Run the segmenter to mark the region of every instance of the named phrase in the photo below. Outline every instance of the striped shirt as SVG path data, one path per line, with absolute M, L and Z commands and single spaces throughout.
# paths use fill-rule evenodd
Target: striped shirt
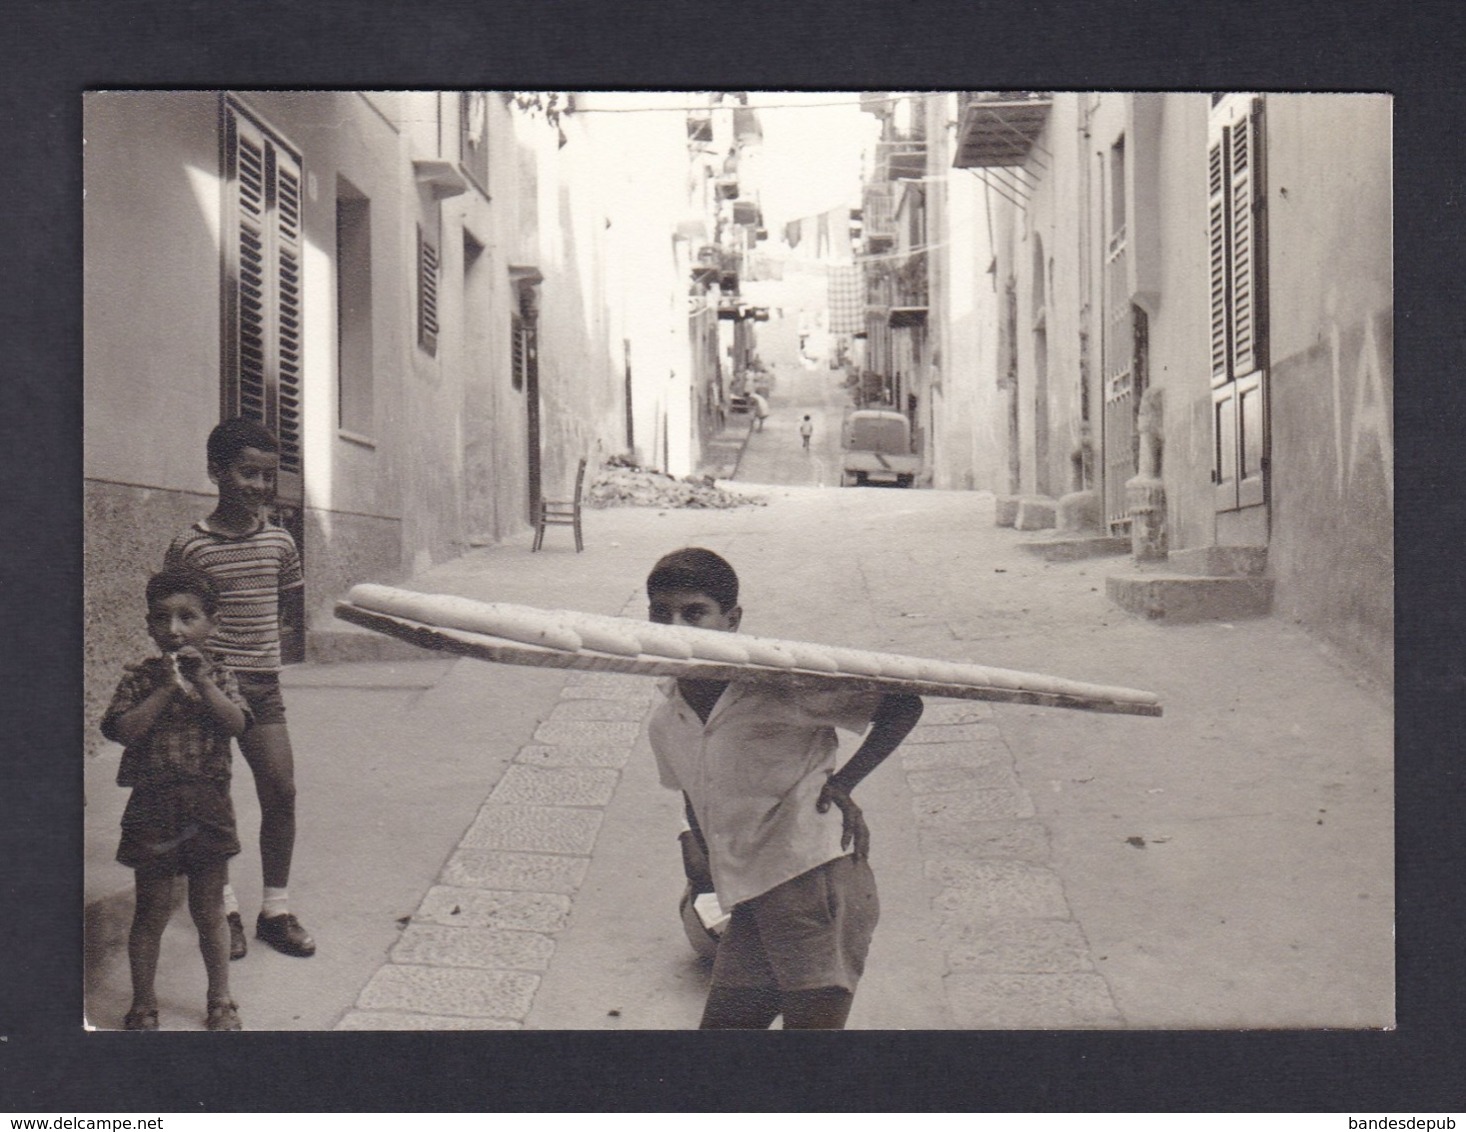
M 209 528 L 205 519 L 175 538 L 165 554 L 165 566 L 189 565 L 208 574 L 219 591 L 218 627 L 208 644 L 230 668 L 245 672 L 277 672 L 281 666 L 279 599 L 281 592 L 304 586 L 302 566 L 294 540 L 288 531 L 266 520 L 254 532 L 241 536 L 224 535 Z

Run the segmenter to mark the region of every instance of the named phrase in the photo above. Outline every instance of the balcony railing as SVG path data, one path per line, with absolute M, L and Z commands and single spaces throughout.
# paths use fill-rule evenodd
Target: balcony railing
M 875 167 L 877 180 L 890 181 L 921 178 L 926 168 L 926 146 L 924 141 L 917 139 L 907 140 L 886 140 L 877 143 Z
M 1052 103 L 1051 92 L 1019 91 L 964 92 L 959 101 L 960 111 L 957 143 L 953 165 L 959 168 L 981 168 L 1023 165 L 1045 125 Z
M 928 306 L 928 272 L 927 255 L 925 251 L 912 252 L 893 271 L 894 288 L 892 306 L 924 307 Z
M 888 316 L 889 324 L 893 327 L 915 326 L 925 323 L 928 309 L 928 273 L 927 256 L 924 251 L 917 251 L 895 264 L 891 273 L 891 298 Z

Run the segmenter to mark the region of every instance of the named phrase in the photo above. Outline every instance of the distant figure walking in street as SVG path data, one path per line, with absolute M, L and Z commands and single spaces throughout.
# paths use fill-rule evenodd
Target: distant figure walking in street
M 799 688 L 684 678 L 665 681 L 647 731 L 663 786 L 682 792 L 694 852 L 683 860 L 696 889 L 711 890 L 732 915 L 718 942 L 701 1028 L 767 1029 L 782 1013 L 785 1029 L 843 1029 L 879 915 L 879 902 L 868 859 L 871 835 L 851 791 L 903 741 L 922 715 L 922 700 L 910 694 Z M 650 621 L 734 633 L 741 622 L 737 576 L 729 562 L 705 548 L 685 548 L 662 557 L 647 578 Z M 863 744 L 836 770 L 837 728 L 866 736 Z
M 763 395 L 755 392 L 752 397 L 755 419 L 755 427 L 757 431 L 763 431 L 765 422 L 770 412 L 769 403 Z
M 802 448 L 809 450 L 811 437 L 813 432 L 813 424 L 810 416 L 807 413 L 803 418 L 799 427 L 799 432 L 802 439 Z
M 122 836 L 116 860 L 134 870 L 136 901 L 128 942 L 133 998 L 123 1024 L 125 1030 L 150 1031 L 159 1029 L 155 978 L 162 938 L 171 915 L 175 877 L 188 877 L 188 903 L 207 973 L 206 1029 L 235 1032 L 242 1027 L 229 985 L 230 931 L 225 918 L 223 893 L 229 858 L 241 851 L 230 794 L 231 738 L 243 734 L 251 717 L 234 675 L 208 647 L 215 627 L 220 595 L 210 579 L 197 570 L 176 567 L 154 575 L 146 584 L 147 629 L 160 654 L 128 666 L 101 724 L 104 736 L 125 746 L 117 777 L 118 784 L 133 788 L 122 818 Z

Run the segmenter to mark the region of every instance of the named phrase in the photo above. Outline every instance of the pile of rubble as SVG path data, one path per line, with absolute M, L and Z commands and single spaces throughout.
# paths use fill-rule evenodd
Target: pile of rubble
M 722 509 L 767 504 L 766 498 L 741 494 L 718 487 L 712 477 L 696 476 L 678 479 L 657 470 L 639 467 L 623 457 L 612 457 L 598 472 L 588 488 L 585 505 L 595 508 L 627 506 L 692 509 L 699 508 Z

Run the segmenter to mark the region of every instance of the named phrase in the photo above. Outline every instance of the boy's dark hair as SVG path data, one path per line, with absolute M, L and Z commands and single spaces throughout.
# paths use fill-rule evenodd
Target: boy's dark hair
M 172 566 L 152 575 L 147 582 L 145 594 L 149 609 L 158 601 L 166 597 L 182 593 L 191 594 L 198 597 L 205 612 L 211 616 L 216 613 L 219 602 L 218 590 L 210 577 L 198 569 L 187 566 Z
M 227 467 L 243 449 L 251 447 L 264 452 L 279 453 L 279 443 L 274 433 L 259 421 L 243 417 L 234 417 L 221 422 L 209 434 L 206 445 L 208 466 L 213 469 Z
M 655 593 L 676 590 L 701 592 L 712 598 L 718 603 L 721 612 L 726 612 L 737 604 L 739 585 L 736 573 L 729 563 L 713 551 L 697 547 L 688 547 L 667 554 L 656 563 L 647 579 L 646 588 L 649 597 Z

